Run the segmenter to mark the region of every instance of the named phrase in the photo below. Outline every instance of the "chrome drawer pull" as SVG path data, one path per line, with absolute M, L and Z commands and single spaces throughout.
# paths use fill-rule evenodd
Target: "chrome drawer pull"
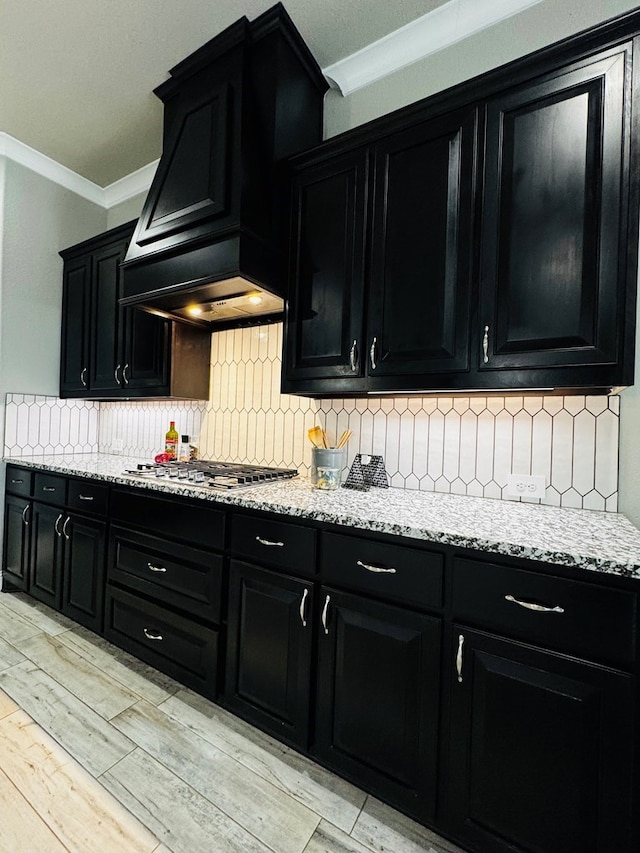
M 59 523 L 63 517 L 63 513 L 60 513 L 58 517 L 56 519 L 54 523 L 54 531 L 59 538 L 62 534 L 59 528 Z
M 463 682 L 462 674 L 463 654 L 464 636 L 460 633 L 459 638 L 458 649 L 456 658 L 456 662 L 457 678 L 459 683 Z
M 147 565 L 150 571 L 160 573 L 166 573 L 167 571 L 166 567 L 162 566 L 155 566 L 148 562 Z
M 160 634 L 154 634 L 150 633 L 146 627 L 144 629 L 143 627 L 144 634 L 147 639 L 155 641 L 162 641 L 163 639 L 162 635 Z
M 515 603 L 524 608 L 537 612 L 557 613 L 561 614 L 565 612 L 563 608 L 559 606 L 549 607 L 516 599 L 516 598 L 511 595 L 506 595 L 505 600 L 509 602 Z
M 371 565 L 358 560 L 355 564 L 366 569 L 367 571 L 375 573 L 385 573 L 394 574 L 398 571 L 394 568 L 387 568 Z
M 87 387 L 87 383 L 86 379 L 87 369 L 88 368 L 84 367 L 81 372 L 80 375 L 80 380 L 82 384 L 85 389 Z
M 321 619 L 325 634 L 328 635 L 329 632 L 327 622 L 328 608 L 330 601 L 330 597 L 331 596 L 327 595 L 323 609 Z
M 13 484 L 23 484 L 23 479 L 12 479 L 11 482 Z
M 122 375 L 123 381 L 125 386 L 129 384 L 129 380 L 127 376 L 127 371 L 129 367 L 129 363 L 126 363 L 123 368 Z
M 22 519 L 24 526 L 28 526 L 30 522 L 29 521 L 26 516 L 30 506 L 28 503 L 23 509 L 22 514 Z
M 349 355 L 350 363 L 350 367 L 352 372 L 356 372 L 357 368 L 357 342 L 354 338 L 350 351 Z
M 44 492 L 54 492 L 56 491 L 56 487 L 46 486 L 44 486 L 43 489 Z
M 483 363 L 488 363 L 489 359 L 489 327 L 487 324 L 484 328 L 483 341 L 482 339 L 483 359 Z
M 119 379 L 118 376 L 118 372 L 120 369 L 120 364 L 118 364 L 115 369 L 114 372 L 114 378 L 117 385 L 121 384 Z
M 376 359 L 376 351 L 377 339 L 375 336 L 372 341 L 369 353 L 370 359 L 371 369 L 375 370 L 377 366 Z
M 69 516 L 68 515 L 64 522 L 62 528 L 62 534 L 64 535 L 65 539 L 69 540 L 71 538 L 70 537 L 67 532 L 67 527 L 70 522 L 71 522 L 71 517 Z
M 93 501 L 95 497 L 91 496 L 87 496 L 80 494 L 79 495 L 79 499 L 83 501 Z
M 272 541 L 264 539 L 259 536 L 256 536 L 255 539 L 261 544 L 265 546 L 283 547 L 285 543 L 281 541 Z
M 300 604 L 299 613 L 303 628 L 307 626 L 307 622 L 305 616 L 305 607 L 307 596 L 308 598 L 309 590 L 305 588 L 302 595 Z

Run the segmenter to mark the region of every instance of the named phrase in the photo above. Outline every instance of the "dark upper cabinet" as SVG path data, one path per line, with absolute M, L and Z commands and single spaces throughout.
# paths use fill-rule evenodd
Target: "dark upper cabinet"
M 60 397 L 109 398 L 154 396 L 208 399 L 210 337 L 207 332 L 134 309 L 120 306 L 122 279 L 120 268 L 135 223 L 131 222 L 60 253 L 64 259 Z
M 486 108 L 486 145 L 482 228 L 479 323 L 483 341 L 477 353 L 480 372 L 501 372 L 500 385 L 507 385 L 512 371 L 525 370 L 546 385 L 579 384 L 582 376 L 595 385 L 625 384 L 632 380 L 631 365 L 625 357 L 632 341 L 625 338 L 625 292 L 623 286 L 627 249 L 625 205 L 629 176 L 628 148 L 625 138 L 630 79 L 627 70 L 631 49 L 626 45 L 585 62 L 520 86 L 489 101 Z
M 391 376 L 403 386 L 409 376 L 411 384 L 424 375 L 466 371 L 468 367 L 469 296 L 475 129 L 475 110 L 469 109 L 426 122 L 378 142 L 373 148 L 375 176 L 367 330 L 368 334 L 362 353 L 372 388 L 386 388 Z
M 630 676 L 610 669 L 454 625 L 456 667 L 452 665 L 450 750 L 448 772 L 450 833 L 471 848 L 486 853 L 511 853 L 515 851 L 543 851 L 547 853 L 632 853 L 632 799 L 633 751 L 628 744 L 633 725 L 633 682 Z
M 294 177 L 292 251 L 292 292 L 288 316 L 283 388 L 294 391 L 353 392 L 415 385 L 425 373 L 467 370 L 468 361 L 468 300 L 475 133 L 475 109 L 467 109 L 420 124 L 366 146 L 301 169 Z
M 336 138 L 291 162 L 294 178 L 291 281 L 283 375 L 284 391 L 319 396 L 411 391 L 513 389 L 604 390 L 633 383 L 638 221 L 638 152 L 632 141 L 638 124 L 631 107 L 633 44 L 616 28 L 612 37 L 604 27 L 601 35 L 551 47 Z M 364 306 L 364 327 L 349 313 Z
M 286 378 L 292 381 L 337 378 L 351 380 L 362 375 L 358 346 L 362 346 L 364 331 L 365 254 L 367 223 L 368 151 L 359 149 L 298 173 L 293 179 L 293 289 L 286 331 Z

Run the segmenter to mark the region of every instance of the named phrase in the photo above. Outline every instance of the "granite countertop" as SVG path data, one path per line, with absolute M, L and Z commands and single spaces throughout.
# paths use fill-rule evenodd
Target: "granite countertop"
M 201 487 L 168 485 L 156 480 L 144 480 L 122 472 L 127 468 L 134 468 L 139 459 L 105 454 L 78 454 L 74 455 L 42 455 L 23 457 L 5 457 L 6 462 L 70 475 L 83 476 L 150 490 L 182 495 L 250 509 L 268 511 L 356 528 L 535 560 L 627 577 L 640 579 L 640 531 L 621 514 L 586 510 L 558 508 L 517 502 L 390 488 L 359 492 L 351 490 L 323 491 L 316 489 L 303 477 L 230 493 L 218 493 Z

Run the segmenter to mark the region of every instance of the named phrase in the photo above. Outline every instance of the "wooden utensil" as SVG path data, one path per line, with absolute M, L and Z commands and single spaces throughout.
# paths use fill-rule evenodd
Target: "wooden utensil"
M 327 447 L 325 434 L 323 429 L 317 425 L 308 430 L 308 437 L 311 442 L 315 447 L 320 448 L 325 448 Z
M 350 438 L 352 434 L 352 430 L 346 429 L 341 435 L 339 439 L 337 444 L 337 448 L 340 449 L 346 445 Z

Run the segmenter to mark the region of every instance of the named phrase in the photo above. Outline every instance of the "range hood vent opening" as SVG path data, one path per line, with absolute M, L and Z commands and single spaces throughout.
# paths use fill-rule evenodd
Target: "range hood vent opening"
M 286 288 L 288 185 L 285 159 L 317 144 L 322 140 L 322 106 L 328 83 L 282 5 L 278 4 L 252 22 L 240 19 L 170 71 L 170 78 L 154 91 L 164 104 L 163 154 L 122 265 L 122 303 L 201 324 L 256 322 L 257 317 L 271 318 L 283 310 Z M 249 302 L 250 293 L 262 296 L 262 302 Z M 189 312 L 197 305 L 201 310 L 200 316 Z

